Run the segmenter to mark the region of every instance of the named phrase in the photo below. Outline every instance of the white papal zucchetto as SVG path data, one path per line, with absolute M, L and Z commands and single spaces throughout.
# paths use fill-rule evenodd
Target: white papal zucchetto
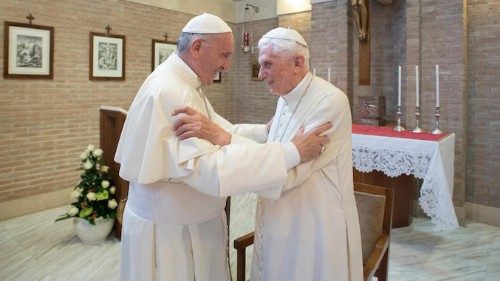
M 294 41 L 306 47 L 308 47 L 308 46 L 304 38 L 296 31 L 292 29 L 282 28 L 283 27 L 279 27 L 272 30 L 265 34 L 262 38 L 277 39 L 287 40 Z
M 197 16 L 191 19 L 185 26 L 182 30 L 182 32 L 191 33 L 208 34 L 225 33 L 232 32 L 231 28 L 229 27 L 227 23 L 217 16 L 206 13 Z

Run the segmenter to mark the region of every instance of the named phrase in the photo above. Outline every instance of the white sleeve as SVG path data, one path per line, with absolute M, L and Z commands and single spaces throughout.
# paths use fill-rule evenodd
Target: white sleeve
M 233 144 L 225 146 L 215 152 L 202 155 L 193 159 L 192 171 L 186 176 L 179 179 L 185 183 L 199 191 L 214 196 L 223 197 L 246 192 L 262 191 L 267 190 L 266 194 L 270 198 L 278 198 L 287 177 L 287 171 L 283 153 L 282 145 L 278 143 L 258 144 L 250 144 Z
M 267 126 L 264 124 L 236 124 L 231 128 L 230 132 L 233 134 L 239 135 L 253 140 L 260 143 L 265 143 L 267 140 L 268 135 Z
M 312 161 L 298 165 L 289 171 L 287 181 L 283 190 L 288 190 L 301 184 L 313 173 L 317 172 L 334 161 L 338 157 L 340 153 L 344 153 L 345 142 L 350 141 L 351 137 L 352 122 L 347 98 L 343 95 L 337 95 L 322 101 L 315 111 L 311 113 L 305 125 L 306 131 L 311 129 L 328 121 L 332 122 L 333 127 L 325 133 L 330 137 L 330 141 L 326 146 L 325 152 L 318 158 Z M 351 150 L 346 153 L 352 153 Z

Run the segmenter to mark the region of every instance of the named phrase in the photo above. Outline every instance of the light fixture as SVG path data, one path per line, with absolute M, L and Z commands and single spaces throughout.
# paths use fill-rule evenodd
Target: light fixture
M 250 7 L 253 8 L 254 12 L 257 13 L 259 12 L 259 8 L 260 7 L 249 4 L 245 4 L 244 15 L 244 21 L 243 30 L 242 35 L 243 33 L 242 51 L 245 52 L 253 52 L 254 48 L 254 46 L 251 42 L 252 31 L 251 22 L 251 12 Z

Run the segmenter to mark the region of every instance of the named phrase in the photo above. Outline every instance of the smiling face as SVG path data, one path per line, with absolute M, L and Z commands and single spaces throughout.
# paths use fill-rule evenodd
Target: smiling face
M 295 88 L 296 85 L 301 81 L 304 76 L 300 70 L 302 65 L 301 62 L 300 57 L 294 56 L 284 52 L 274 51 L 272 47 L 267 47 L 260 50 L 258 61 L 260 65 L 259 78 L 267 83 L 272 94 L 279 95 L 285 95 Z
M 200 41 L 197 66 L 195 71 L 199 77 L 203 85 L 205 86 L 213 84 L 213 80 L 219 72 L 228 70 L 230 66 L 230 62 L 234 49 L 234 39 L 232 33 L 222 33 L 220 34 L 210 35 Z

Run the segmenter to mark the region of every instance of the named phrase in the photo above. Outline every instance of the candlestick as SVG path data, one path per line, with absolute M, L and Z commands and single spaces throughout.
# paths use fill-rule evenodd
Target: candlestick
M 420 133 L 422 132 L 422 128 L 420 127 L 421 117 L 420 110 L 420 106 L 416 106 L 415 109 L 416 111 L 414 115 L 415 115 L 416 119 L 416 123 L 415 128 L 411 131 L 415 133 Z
M 398 131 L 404 131 L 405 129 L 401 124 L 401 117 L 402 113 L 401 110 L 401 105 L 398 105 L 397 108 L 396 116 L 397 120 L 397 126 L 393 128 L 393 130 Z
M 438 108 L 440 107 L 440 103 L 439 88 L 439 65 L 434 66 L 436 67 L 436 108 Z
M 313 68 L 313 76 L 316 76 L 316 70 L 317 69 Z
M 398 104 L 396 105 L 401 106 L 401 66 L 398 66 Z
M 439 124 L 440 114 L 439 112 L 440 108 L 439 106 L 436 106 L 436 111 L 434 117 L 435 115 L 435 127 L 433 131 L 432 130 L 432 134 L 442 134 L 442 132 L 439 128 Z
M 421 106 L 419 104 L 419 68 L 417 64 L 415 67 L 416 86 L 416 107 L 417 107 Z
M 331 68 L 328 68 L 328 82 L 331 82 Z

